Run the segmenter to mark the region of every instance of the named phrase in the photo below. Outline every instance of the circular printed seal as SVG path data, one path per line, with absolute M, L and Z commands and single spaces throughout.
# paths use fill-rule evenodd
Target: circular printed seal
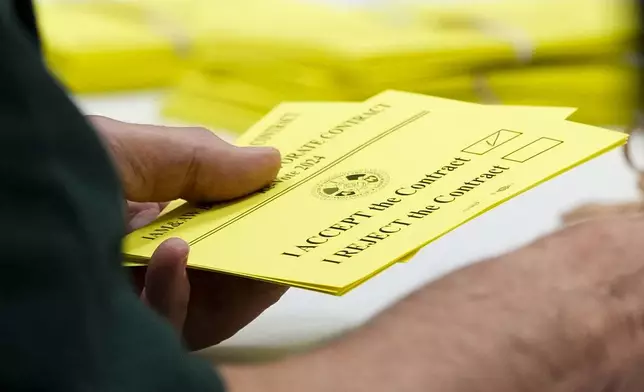
M 364 196 L 375 192 L 382 188 L 387 184 L 389 179 L 386 173 L 370 169 L 363 169 L 342 173 L 326 179 L 317 185 L 315 189 L 315 194 L 322 199 L 345 200 Z

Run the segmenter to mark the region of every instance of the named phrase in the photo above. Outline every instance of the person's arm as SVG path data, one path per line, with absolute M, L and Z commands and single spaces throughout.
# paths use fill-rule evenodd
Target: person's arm
M 118 178 L 106 153 L 95 132 L 44 69 L 37 51 L 4 2 L 0 7 L 0 169 L 0 250 L 0 391 L 46 391 L 220 391 L 222 387 L 214 368 L 186 352 L 171 326 L 142 304 L 134 293 L 120 264 L 120 245 L 124 230 L 122 193 Z
M 566 229 L 510 254 L 457 271 L 419 290 L 363 327 L 320 349 L 271 363 L 242 366 L 222 366 L 221 372 L 231 392 L 312 392 L 335 391 L 368 392 L 390 391 L 403 392 L 571 392 L 640 392 L 644 389 L 644 246 L 641 240 L 644 230 L 644 216 L 624 216 L 613 220 L 602 220 Z

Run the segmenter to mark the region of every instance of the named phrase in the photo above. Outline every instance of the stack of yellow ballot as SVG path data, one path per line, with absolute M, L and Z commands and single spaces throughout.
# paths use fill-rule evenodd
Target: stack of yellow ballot
M 627 59 L 634 27 L 631 0 L 491 0 L 483 2 L 400 0 L 361 0 L 362 7 L 350 0 L 154 0 L 97 0 L 78 2 L 38 2 L 38 17 L 48 64 L 73 92 L 97 92 L 174 86 L 162 110 L 169 117 L 242 132 L 282 101 L 360 101 L 385 89 L 400 89 L 473 102 L 580 107 L 574 120 L 603 125 L 623 125 L 631 121 L 634 102 L 634 69 Z
M 52 71 L 75 93 L 87 93 L 165 87 L 173 84 L 189 64 L 191 45 L 200 31 L 192 28 L 190 21 L 198 10 L 199 0 L 138 0 L 134 2 L 117 0 L 90 0 L 86 1 L 36 1 L 36 11 L 45 57 Z M 221 6 L 223 0 L 213 0 L 209 2 L 214 6 Z
M 565 120 L 576 110 L 567 108 L 491 106 L 456 101 L 390 90 L 359 103 L 284 103 L 277 107 L 240 137 L 239 145 L 268 145 L 277 147 L 282 153 L 282 169 L 271 186 L 245 198 L 205 207 L 179 205 L 151 224 L 132 233 L 125 239 L 124 252 L 127 263 L 145 263 L 159 244 L 170 237 L 180 237 L 191 244 L 189 267 L 231 274 L 338 295 L 342 295 L 397 262 L 407 260 L 422 247 L 468 221 L 543 182 L 626 142 L 627 134 Z
M 634 67 L 627 61 L 633 29 L 629 0 L 499 0 L 481 3 L 443 2 L 439 3 L 380 1 L 373 7 L 341 7 L 341 1 L 286 0 L 247 1 L 222 9 L 202 4 L 200 15 L 194 18 L 193 27 L 201 32 L 192 45 L 190 70 L 182 77 L 166 102 L 164 112 L 167 116 L 241 132 L 282 101 L 351 101 L 362 100 L 384 89 L 398 89 L 475 102 L 580 107 L 574 120 L 603 125 L 623 125 L 631 121 L 634 102 Z

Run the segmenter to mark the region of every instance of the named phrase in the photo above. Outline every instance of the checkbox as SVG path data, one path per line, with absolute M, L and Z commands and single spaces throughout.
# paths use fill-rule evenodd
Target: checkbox
M 524 163 L 531 159 L 536 157 L 564 143 L 563 141 L 546 137 L 542 137 L 501 158 L 503 159 L 520 163 Z
M 504 144 L 516 138 L 523 134 L 520 132 L 503 129 L 490 135 L 485 138 L 474 143 L 461 151 L 468 153 L 478 155 L 483 155 Z

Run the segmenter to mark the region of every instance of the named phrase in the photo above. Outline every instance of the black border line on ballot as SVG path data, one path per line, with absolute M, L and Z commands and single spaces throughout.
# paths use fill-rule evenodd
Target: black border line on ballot
M 463 152 L 475 155 L 483 155 L 515 139 L 523 134 L 522 132 L 514 131 L 506 129 L 501 129 L 474 143 L 462 150 Z
M 514 162 L 520 163 L 524 163 L 564 143 L 564 142 L 560 140 L 547 137 L 542 137 L 502 157 L 502 159 Z M 535 148 L 535 145 L 543 141 L 549 141 L 548 145 L 543 147 L 542 149 L 538 149 L 531 151 L 530 150 Z M 528 155 L 522 158 L 518 158 L 524 151 L 529 151 Z
M 418 120 L 430 113 L 430 111 L 422 111 L 381 133 L 369 140 L 365 143 L 351 150 L 310 176 L 304 178 L 260 203 L 218 226 L 189 242 L 193 245 L 241 219 L 294 189 L 327 171 L 338 164 L 374 143 Z

